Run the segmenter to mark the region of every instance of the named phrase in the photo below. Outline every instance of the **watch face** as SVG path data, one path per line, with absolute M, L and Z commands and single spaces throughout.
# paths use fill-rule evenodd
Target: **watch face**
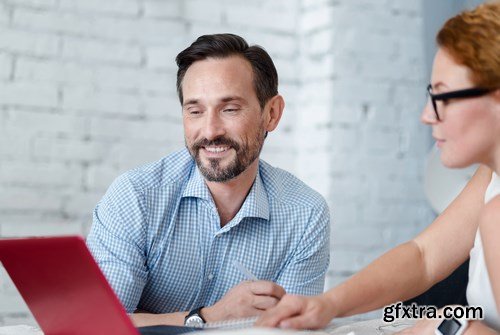
M 185 322 L 185 326 L 200 328 L 203 327 L 204 323 L 201 317 L 195 314 L 195 315 L 190 316 Z
M 456 320 L 452 319 L 448 319 L 450 320 L 443 320 L 439 326 L 438 329 L 442 334 L 447 335 L 453 335 L 457 333 L 460 329 L 462 326 L 462 324 Z

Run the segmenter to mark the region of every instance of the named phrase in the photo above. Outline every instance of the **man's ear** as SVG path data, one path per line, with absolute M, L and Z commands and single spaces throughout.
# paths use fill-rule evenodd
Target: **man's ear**
M 265 128 L 267 132 L 273 131 L 277 126 L 282 116 L 285 105 L 284 99 L 281 95 L 277 94 L 268 101 L 265 108 L 268 109 L 266 119 Z

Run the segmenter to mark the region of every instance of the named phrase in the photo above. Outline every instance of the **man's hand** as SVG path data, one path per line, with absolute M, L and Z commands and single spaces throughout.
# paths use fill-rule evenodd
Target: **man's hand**
M 270 281 L 245 281 L 230 289 L 224 296 L 224 297 L 212 306 L 204 308 L 201 312 L 203 317 L 209 322 L 229 319 L 242 318 L 260 315 L 263 312 L 275 306 L 286 293 L 282 287 Z
M 333 303 L 324 294 L 318 296 L 310 297 L 291 295 L 285 295 L 278 305 L 265 312 L 256 322 L 255 326 L 262 327 L 274 327 L 300 329 L 317 329 L 325 327 L 333 317 L 334 313 Z

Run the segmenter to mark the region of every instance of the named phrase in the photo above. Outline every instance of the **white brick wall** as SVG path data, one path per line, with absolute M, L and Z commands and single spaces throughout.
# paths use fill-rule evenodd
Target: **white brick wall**
M 386 1 L 383 5 L 363 0 L 334 2 L 332 10 L 333 47 L 331 51 L 333 60 L 332 108 L 331 185 L 330 200 L 335 224 L 332 231 L 333 249 L 329 283 L 338 283 L 354 273 L 389 248 L 410 238 L 432 221 L 433 215 L 424 201 L 421 182 L 425 156 L 430 144 L 427 130 L 419 122 L 420 108 L 424 105 L 425 69 L 423 42 L 423 15 L 420 1 L 403 2 L 399 1 Z
M 135 17 L 140 13 L 141 3 L 135 0 L 107 0 L 104 4 L 99 0 L 74 1 L 72 0 L 59 0 L 59 7 L 63 10 L 75 11 L 79 13 L 100 14 L 108 14 L 112 16 L 131 16 Z
M 15 187 L 29 186 L 35 188 L 44 188 L 48 187 L 61 190 L 69 188 L 76 189 L 81 185 L 81 181 L 73 177 L 82 173 L 82 167 L 74 164 L 54 163 L 45 163 L 41 162 L 37 164 L 32 164 L 28 161 L 9 161 L 2 164 L 0 168 L 0 182 L 4 185 Z
M 76 113 L 87 114 L 111 115 L 125 117 L 138 117 L 142 115 L 142 109 L 140 99 L 137 95 L 126 93 L 118 93 L 106 91 L 98 91 L 90 87 L 68 87 L 63 89 L 62 96 L 62 108 Z
M 178 1 L 151 0 L 148 0 L 143 3 L 144 9 L 144 16 L 152 18 L 163 19 L 181 18 L 181 12 L 182 3 Z
M 118 65 L 138 66 L 141 64 L 142 58 L 141 49 L 137 46 L 130 46 L 119 43 L 112 43 L 105 41 L 91 41 L 81 38 L 64 38 L 62 45 L 62 56 L 64 59 L 76 61 L 83 63 L 106 63 Z
M 201 34 L 231 32 L 242 35 L 247 41 L 264 46 L 274 59 L 280 76 L 280 92 L 286 99 L 285 113 L 277 130 L 268 136 L 262 158 L 297 175 L 327 198 L 332 210 L 332 263 L 328 273 L 327 288 L 346 278 L 389 248 L 411 237 L 432 219 L 421 190 L 422 165 L 428 146 L 428 132 L 417 120 L 425 86 L 421 0 L 409 1 L 327 0 L 215 0 L 0 0 L 0 236 L 14 236 L 88 233 L 92 209 L 113 180 L 123 171 L 156 159 L 183 146 L 182 122 L 179 103 L 175 90 L 175 55 Z M 12 284 L 0 273 L 0 324 L 34 323 Z
M 0 80 L 4 80 L 8 79 L 11 73 L 12 61 L 12 57 L 6 54 L 0 54 Z
M 1 99 L 0 104 L 4 106 L 24 106 L 44 108 L 58 107 L 58 88 L 51 85 L 39 85 L 23 82 L 10 82 L 6 83 L 4 82 L 0 84 Z
M 83 136 L 85 135 L 85 128 L 87 121 L 86 117 L 56 113 L 43 113 L 33 110 L 24 110 L 20 108 L 6 112 L 8 119 L 6 126 L 14 131 L 18 132 L 24 136 L 35 136 L 38 134 L 49 134 L 53 133 L 69 135 L 68 134 Z
M 9 23 L 10 19 L 10 9 L 4 3 L 0 3 L 0 23 L 4 25 Z
M 55 56 L 58 51 L 59 37 L 52 35 L 48 35 L 40 33 L 24 31 L 18 29 L 2 26 L 2 37 L 0 40 L 0 49 L 5 52 L 20 53 L 32 56 Z

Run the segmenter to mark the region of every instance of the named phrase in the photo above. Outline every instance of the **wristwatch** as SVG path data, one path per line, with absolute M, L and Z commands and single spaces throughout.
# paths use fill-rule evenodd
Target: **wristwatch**
M 203 306 L 195 309 L 189 312 L 189 313 L 185 318 L 184 325 L 186 326 L 198 328 L 202 328 L 204 325 L 206 321 L 204 319 L 201 315 L 201 309 L 205 307 Z
M 451 319 L 444 319 L 437 327 L 435 331 L 435 335 L 459 335 L 463 334 L 468 326 L 468 321 L 465 319 L 457 319 L 453 318 Z

